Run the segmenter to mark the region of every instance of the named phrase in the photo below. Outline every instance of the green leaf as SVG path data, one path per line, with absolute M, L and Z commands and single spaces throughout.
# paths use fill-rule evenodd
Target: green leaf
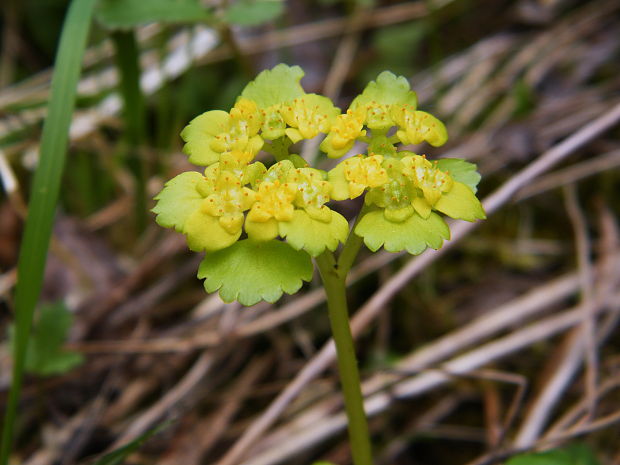
M 218 290 L 221 297 L 225 302 L 237 301 L 244 305 L 249 306 L 263 300 L 272 303 L 278 300 L 284 292 L 292 294 L 298 291 L 302 285 L 302 281 L 308 281 L 312 278 L 313 266 L 309 255 L 302 251 L 297 251 L 284 242 L 273 240 L 263 242 L 247 239 L 238 242 L 231 246 L 213 253 L 208 253 L 198 269 L 198 277 L 205 280 L 204 285 L 207 292 L 214 292 Z
M 194 251 L 198 252 L 207 251 L 207 252 L 220 250 L 230 246 L 236 242 L 241 235 L 242 231 L 241 227 L 237 230 L 232 232 L 223 227 L 219 217 L 215 217 L 208 214 L 200 209 L 196 209 L 188 218 L 184 226 L 184 232 L 186 235 L 189 248 Z
M 361 106 L 367 108 L 368 112 L 366 120 L 368 126 L 372 129 L 387 129 L 393 125 L 393 121 L 389 114 L 389 106 L 393 104 L 408 104 L 413 111 L 417 106 L 417 97 L 416 93 L 410 90 L 410 86 L 408 80 L 402 76 L 397 76 L 390 72 L 384 71 L 377 77 L 376 81 L 370 81 L 364 90 L 362 94 L 356 97 L 351 104 L 351 109 L 355 109 Z
M 220 154 L 211 148 L 211 143 L 217 135 L 228 131 L 230 127 L 230 115 L 226 112 L 219 110 L 212 110 L 204 113 L 194 118 L 181 132 L 181 136 L 186 143 L 183 148 L 183 152 L 189 155 L 189 161 L 194 164 L 204 166 L 210 165 L 219 161 Z
M 485 219 L 486 215 L 480 202 L 470 188 L 461 182 L 455 181 L 452 189 L 448 192 L 442 195 L 433 208 L 455 219 L 459 219 L 472 222 L 478 219 Z
M 173 421 L 167 421 L 162 424 L 148 430 L 144 433 L 125 445 L 111 452 L 106 454 L 95 461 L 91 465 L 119 465 L 123 463 L 125 458 L 126 458 L 140 447 L 150 438 L 170 425 Z
M 477 171 L 477 166 L 474 164 L 458 158 L 445 158 L 437 161 L 437 168 L 445 172 L 449 172 L 450 176 L 455 180 L 464 184 L 471 188 L 475 194 L 477 191 L 477 186 L 482 176 Z
M 31 184 L 31 193 L 27 218 L 21 243 L 18 267 L 18 280 L 15 293 L 15 337 L 13 345 L 14 356 L 10 390 L 1 431 L 0 464 L 6 465 L 10 453 L 14 426 L 21 389 L 29 336 L 36 304 L 41 291 L 44 271 L 55 211 L 66 155 L 69 128 L 75 103 L 77 84 L 79 78 L 84 50 L 86 46 L 95 0 L 73 0 L 70 6 L 64 23 L 52 78 L 48 112 L 42 131 L 39 162 Z
M 203 197 L 196 188 L 205 181 L 203 177 L 200 173 L 193 171 L 182 173 L 166 183 L 163 189 L 155 198 L 158 204 L 151 210 L 157 215 L 156 220 L 159 225 L 169 228 L 173 228 L 179 232 L 184 232 L 184 225 L 191 214 L 198 210 L 203 201 Z
M 382 246 L 389 252 L 397 252 L 405 250 L 414 255 L 420 254 L 428 247 L 439 249 L 445 240 L 449 239 L 450 233 L 448 226 L 440 216 L 433 212 L 426 220 L 416 214 L 401 222 L 390 221 L 385 218 L 383 210 L 375 210 L 367 213 L 363 216 L 355 229 L 355 233 L 364 239 L 364 243 L 373 252 L 377 250 Z
M 351 106 L 353 109 L 359 105 L 364 105 L 372 101 L 385 105 L 398 104 L 407 104 L 414 108 L 417 107 L 417 97 L 416 93 L 410 90 L 410 86 L 408 80 L 402 76 L 397 76 L 388 71 L 384 71 L 377 77 L 376 81 L 370 81 L 367 85 L 362 94 L 355 98 Z
M 284 2 L 281 0 L 242 0 L 233 4 L 226 12 L 224 18 L 231 23 L 246 26 L 250 26 L 259 25 L 275 19 L 283 13 L 284 9 Z
M 590 447 L 584 444 L 573 444 L 566 447 L 551 450 L 543 452 L 522 454 L 513 457 L 506 462 L 506 465 L 599 465 L 600 462 L 598 461 Z
M 279 64 L 272 69 L 263 71 L 252 81 L 246 86 L 241 95 L 243 97 L 255 101 L 260 108 L 266 108 L 284 103 L 292 100 L 305 94 L 300 82 L 305 73 L 299 66 L 289 66 L 285 64 Z
M 73 315 L 62 302 L 50 305 L 43 306 L 40 311 L 38 320 L 35 324 L 30 338 L 26 356 L 25 368 L 27 372 L 42 376 L 47 376 L 65 373 L 83 362 L 83 356 L 79 353 L 67 351 L 62 349 L 73 321 Z M 14 332 L 12 327 L 10 333 L 12 339 Z
M 150 22 L 178 23 L 179 22 L 203 22 L 212 18 L 212 14 L 201 6 L 201 0 L 99 0 L 95 14 L 98 21 L 108 29 L 127 29 Z
M 304 250 L 314 257 L 318 256 L 326 249 L 333 251 L 337 248 L 340 242 L 344 243 L 349 233 L 349 225 L 345 218 L 341 215 L 334 211 L 331 212 L 331 220 L 327 222 L 312 218 L 309 214 L 302 210 L 295 210 L 292 221 L 279 222 L 279 232 L 282 237 L 285 237 L 288 243 L 297 250 Z

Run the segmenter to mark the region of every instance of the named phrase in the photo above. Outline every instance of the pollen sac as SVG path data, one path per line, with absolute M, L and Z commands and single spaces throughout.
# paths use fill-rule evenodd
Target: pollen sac
M 285 135 L 286 124 L 280 112 L 281 105 L 274 105 L 262 111 L 263 117 L 263 124 L 261 130 L 261 135 L 264 139 L 271 140 L 277 139 Z
M 353 199 L 362 194 L 366 188 L 371 188 L 383 185 L 389 181 L 388 175 L 382 164 L 384 158 L 378 154 L 367 157 L 356 156 L 343 161 L 329 173 L 329 180 L 332 185 L 332 197 L 336 200 L 343 200 L 349 198 Z
M 281 105 L 280 112 L 285 122 L 291 128 L 286 129 L 286 135 L 295 143 L 303 139 L 310 139 L 321 133 L 328 133 L 331 127 L 340 110 L 326 97 L 315 94 L 308 94 Z
M 256 193 L 250 189 L 243 187 L 239 178 L 233 173 L 226 171 L 222 171 L 217 179 L 214 192 L 204 200 L 201 208 L 203 212 L 213 217 L 218 217 L 221 225 L 229 234 L 234 234 L 240 231 L 243 223 L 243 212 L 250 209 L 255 200 Z
M 369 82 L 362 94 L 356 97 L 351 105 L 352 109 L 362 108 L 366 112 L 365 119 L 365 123 L 373 132 L 373 136 L 378 134 L 387 132 L 394 124 L 391 116 L 390 109 L 393 104 L 405 104 L 415 107 L 417 104 L 417 97 L 415 92 L 411 91 L 408 80 L 401 76 L 397 76 L 392 73 L 386 71 L 379 74 L 376 80 Z
M 414 213 L 414 209 L 412 205 L 412 199 L 415 195 L 415 189 L 410 181 L 409 181 L 402 175 L 394 173 L 390 178 L 388 182 L 378 187 L 371 189 L 366 196 L 365 201 L 366 205 L 375 205 L 384 209 L 384 215 L 387 220 L 394 222 L 401 222 L 406 220 Z M 393 161 L 398 162 L 398 160 Z
M 441 170 L 437 169 L 435 165 L 422 156 L 416 155 L 404 157 L 402 161 L 404 167 L 403 172 L 413 183 L 422 192 L 424 200 L 432 207 L 437 203 L 443 194 L 449 192 L 453 186 L 453 180 L 450 175 Z
M 255 154 L 249 151 L 233 150 L 229 152 L 225 152 L 220 155 L 220 164 L 223 170 L 231 171 L 239 175 L 241 175 L 244 169 L 254 158 Z
M 431 114 L 421 111 L 417 111 L 414 107 L 404 104 L 392 105 L 391 112 L 392 120 L 401 128 L 395 133 L 403 144 L 418 144 L 423 142 L 427 142 L 434 146 L 442 146 L 447 140 L 447 132 L 444 124 Z
M 357 138 L 366 136 L 366 131 L 363 127 L 366 114 L 364 108 L 359 108 L 355 110 L 350 109 L 344 114 L 338 115 L 334 122 L 328 135 L 321 144 L 320 148 L 331 158 L 339 158 L 348 152 L 353 146 Z
M 256 201 L 252 207 L 248 215 L 248 219 L 254 222 L 265 222 L 273 218 L 278 221 L 291 221 L 294 209 L 293 202 L 296 196 L 296 186 L 291 183 L 281 183 L 278 179 L 273 182 L 267 181 L 261 182 L 258 187 L 258 192 L 256 192 Z
M 231 118 L 231 128 L 233 131 L 237 131 L 251 135 L 256 135 L 262 126 L 263 120 L 263 114 L 259 111 L 255 102 L 251 100 L 243 98 L 240 98 L 230 112 Z
M 297 186 L 297 194 L 295 200 L 295 205 L 301 208 L 307 209 L 309 211 L 314 211 L 324 206 L 330 199 L 331 184 L 324 179 L 323 173 L 319 170 L 311 168 L 298 168 L 291 171 L 288 179 Z
M 242 181 L 234 173 L 221 169 L 218 162 L 206 168 L 204 176 L 196 184 L 196 190 L 201 199 L 192 213 L 188 215 L 183 225 L 183 231 L 187 237 L 189 248 L 195 251 L 205 251 L 210 252 L 226 248 L 238 240 L 242 232 L 244 213 L 253 205 L 255 198 L 255 193 L 250 189 L 243 187 Z M 183 206 L 179 205 L 179 210 L 183 212 Z
M 394 124 L 390 115 L 389 106 L 373 100 L 367 103 L 365 107 L 366 115 L 366 123 L 369 128 L 382 130 L 390 128 Z
M 244 152 L 250 160 L 259 152 L 263 145 L 263 140 L 258 134 L 263 121 L 263 115 L 253 101 L 241 98 L 229 113 L 218 110 L 206 112 L 192 120 L 188 126 L 182 131 L 181 135 L 185 141 L 184 152 L 189 155 L 190 162 L 199 165 L 208 166 L 219 161 L 222 153 L 233 152 Z
M 221 153 L 232 151 L 237 151 L 250 153 L 254 156 L 262 148 L 263 140 L 258 134 L 263 122 L 263 115 L 253 101 L 243 98 L 238 100 L 230 113 L 227 130 L 216 135 L 210 143 L 210 147 L 213 151 Z

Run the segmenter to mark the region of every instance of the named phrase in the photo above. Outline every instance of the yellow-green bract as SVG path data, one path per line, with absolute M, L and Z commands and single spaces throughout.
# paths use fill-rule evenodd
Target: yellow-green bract
M 264 71 L 248 84 L 230 111 L 209 111 L 197 117 L 183 130 L 184 150 L 192 163 L 206 167 L 202 173 L 195 171 L 183 173 L 172 179 L 156 197 L 157 223 L 184 233 L 192 250 L 207 253 L 199 272 L 209 293 L 218 290 L 223 299 L 249 305 L 261 300 L 273 302 L 285 292 L 294 293 L 312 276 L 311 258 L 336 249 L 351 233 L 362 237 L 368 248 L 374 251 L 382 247 L 391 252 L 406 251 L 416 255 L 428 247 L 438 249 L 449 236 L 449 229 L 440 214 L 472 222 L 486 216 L 475 194 L 479 177 L 475 165 L 459 159 L 444 159 L 433 162 L 420 155 L 404 149 L 405 145 L 427 143 L 438 147 L 447 141 L 446 128 L 436 117 L 417 109 L 417 98 L 405 78 L 384 71 L 342 112 L 327 97 L 305 93 L 300 83 L 303 73 L 300 67 L 281 64 L 270 70 Z M 288 151 L 294 143 L 324 135 L 320 148 L 328 157 L 345 159 L 328 173 L 309 166 L 297 155 Z M 345 218 L 329 206 L 336 202 L 363 196 L 367 207 L 352 233 Z M 268 167 L 255 159 L 261 151 L 273 154 L 275 161 Z M 350 153 L 360 142 L 368 146 L 362 153 Z

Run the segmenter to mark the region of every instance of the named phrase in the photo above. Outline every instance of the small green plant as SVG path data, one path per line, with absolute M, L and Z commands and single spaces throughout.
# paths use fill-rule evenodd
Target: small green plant
M 374 252 L 382 247 L 389 252 L 407 251 L 417 255 L 429 247 L 437 250 L 451 234 L 441 214 L 468 221 L 486 218 L 475 192 L 480 177 L 474 165 L 458 158 L 433 161 L 402 147 L 425 142 L 438 147 L 448 139 L 444 124 L 430 114 L 417 109 L 417 98 L 405 78 L 384 71 L 362 91 L 344 114 L 325 96 L 306 93 L 300 84 L 302 69 L 281 64 L 258 75 L 245 89 L 230 112 L 209 111 L 195 118 L 183 131 L 184 150 L 192 163 L 206 167 L 203 173 L 192 171 L 183 173 L 168 182 L 156 198 L 157 223 L 185 234 L 191 250 L 207 253 L 197 272 L 208 292 L 218 291 L 224 301 L 252 305 L 261 300 L 276 302 L 284 292 L 293 294 L 312 277 L 314 257 L 325 287 L 348 417 L 354 462 L 358 465 L 371 464 L 370 446 L 346 304 L 345 279 L 363 243 Z M 319 148 L 330 158 L 342 158 L 361 143 L 366 145 L 364 152 L 343 160 L 328 172 L 310 166 L 291 150 L 295 143 L 321 135 L 326 135 Z M 353 199 L 364 195 L 364 204 L 352 228 L 342 215 L 328 206 L 329 202 Z M 271 154 L 276 161 L 269 166 L 255 159 L 261 150 Z M 344 243 L 337 258 L 333 253 Z
M 47 376 L 65 373 L 82 363 L 84 358 L 81 353 L 64 350 L 62 346 L 65 342 L 70 328 L 73 322 L 73 315 L 62 302 L 41 307 L 30 336 L 25 362 L 25 371 L 41 376 Z M 14 345 L 14 327 L 10 327 L 10 334 L 11 345 Z
M 575 443 L 561 448 L 553 449 L 544 452 L 526 453 L 521 454 L 511 457 L 506 463 L 506 465 L 599 465 L 600 463 L 591 448 L 584 444 Z

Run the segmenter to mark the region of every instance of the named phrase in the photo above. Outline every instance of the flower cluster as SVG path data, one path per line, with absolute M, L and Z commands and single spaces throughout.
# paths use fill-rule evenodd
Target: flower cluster
M 184 233 L 192 250 L 208 252 L 198 275 L 206 278 L 205 286 L 210 290 L 219 289 L 223 297 L 248 303 L 261 299 L 273 301 L 284 292 L 294 292 L 311 274 L 310 256 L 316 257 L 327 250 L 334 251 L 350 234 L 346 219 L 327 205 L 331 201 L 353 199 L 365 194 L 365 205 L 353 231 L 373 251 L 383 246 L 389 251 L 406 250 L 416 255 L 427 247 L 438 248 L 449 235 L 448 227 L 438 213 L 470 222 L 485 216 L 474 191 L 479 178 L 474 165 L 458 159 L 444 159 L 433 162 L 402 147 L 425 142 L 437 147 L 447 140 L 445 125 L 428 113 L 417 110 L 417 99 L 404 78 L 385 72 L 367 86 L 344 114 L 324 96 L 305 93 L 299 82 L 304 74 L 300 67 L 278 66 L 262 73 L 248 85 L 230 112 L 209 111 L 195 118 L 183 131 L 184 149 L 192 163 L 206 167 L 204 173 L 186 172 L 169 181 L 157 198 L 157 223 Z M 309 167 L 300 156 L 288 153 L 290 145 L 325 134 L 320 149 L 332 158 L 344 157 L 359 143 L 368 144 L 364 153 L 345 159 L 328 172 Z M 248 267 L 279 266 L 257 263 L 262 253 L 264 260 L 281 260 L 280 266 L 298 267 L 275 283 L 261 282 L 256 289 L 246 292 L 247 282 L 231 283 L 230 263 L 236 264 L 238 271 Z M 273 154 L 276 160 L 269 168 L 255 158 L 262 151 Z
M 293 141 L 315 137 L 320 132 L 328 132 L 339 111 L 326 97 L 310 94 L 301 96 L 283 104 L 262 108 L 254 101 L 241 97 L 230 112 L 209 111 L 194 119 L 181 134 L 186 142 L 185 151 L 193 163 L 207 166 L 203 176 L 193 173 L 185 174 L 192 181 L 181 186 L 178 178 L 173 179 L 156 198 L 159 202 L 154 211 L 158 214 L 158 221 L 165 226 L 173 226 L 187 235 L 191 250 L 212 252 L 229 247 L 245 232 L 250 239 L 264 241 L 282 237 L 297 249 L 304 250 L 315 257 L 326 249 L 333 250 L 348 236 L 348 223 L 342 216 L 324 205 L 331 200 L 331 188 L 325 172 L 305 166 L 301 159 L 282 159 L 267 169 L 263 163 L 253 160 L 266 143 L 275 147 L 267 141 L 275 135 Z M 177 212 L 171 217 L 167 216 L 168 204 L 173 210 L 179 199 L 170 197 L 172 190 L 186 188 L 185 194 L 195 199 L 186 216 Z

